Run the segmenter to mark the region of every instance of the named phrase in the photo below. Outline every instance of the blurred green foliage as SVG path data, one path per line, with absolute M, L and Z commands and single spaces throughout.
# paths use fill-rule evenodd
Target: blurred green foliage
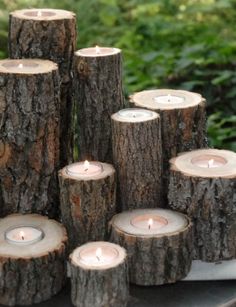
M 124 79 L 125 91 L 127 95 L 135 91 L 153 88 L 179 88 L 198 92 L 207 98 L 209 119 L 208 123 L 211 145 L 220 148 L 228 148 L 236 151 L 236 118 L 235 114 L 236 108 L 236 33 L 235 29 L 236 11 L 236 0 L 121 0 L 49 0 L 0 0 L 0 57 L 7 57 L 7 34 L 8 12 L 19 8 L 36 7 L 49 7 L 65 9 L 74 11 L 78 17 L 78 48 L 97 45 L 115 46 L 123 49 L 124 57 Z

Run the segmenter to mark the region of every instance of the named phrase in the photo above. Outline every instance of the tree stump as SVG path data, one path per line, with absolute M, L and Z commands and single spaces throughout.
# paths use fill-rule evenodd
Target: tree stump
M 131 211 L 123 212 L 113 217 L 110 224 L 111 228 L 111 233 L 110 240 L 113 242 L 122 246 L 127 250 L 128 256 L 129 271 L 130 281 L 135 284 L 147 286 L 158 285 L 173 283 L 184 278 L 190 272 L 192 257 L 192 225 L 188 217 L 173 211 L 161 209 L 139 209 Z
M 205 99 L 200 95 L 195 93 L 179 90 L 161 89 L 163 90 L 149 90 L 136 93 L 130 97 L 130 101 L 137 107 L 146 108 L 160 113 L 161 123 L 162 145 L 164 169 L 163 176 L 165 197 L 167 198 L 169 178 L 169 159 L 176 156 L 178 153 L 188 151 L 195 149 L 207 147 L 206 128 Z
M 95 160 L 110 163 L 112 163 L 111 125 L 111 121 L 110 116 L 119 110 L 124 107 L 124 102 L 122 90 L 122 75 L 121 50 L 113 48 L 99 48 L 99 53 L 94 52 L 95 48 L 88 48 L 80 50 L 75 53 L 73 73 L 74 71 L 74 95 L 77 120 L 76 126 L 78 129 L 78 148 L 80 160 Z
M 0 303 L 8 306 L 21 305 L 29 305 L 47 300 L 60 291 L 65 284 L 66 276 L 66 251 L 67 237 L 65 229 L 62 225 L 53 220 L 48 220 L 48 218 L 38 215 L 26 215 L 14 214 L 0 220 Z M 35 243 L 29 244 L 16 244 L 6 240 L 7 231 L 13 227 L 22 227 L 23 225 L 30 228 L 35 227 L 41 230 L 44 235 L 43 239 Z
M 51 9 L 27 9 L 15 11 L 10 13 L 9 28 L 9 56 L 14 59 L 29 58 L 38 58 L 51 60 L 58 64 L 61 81 L 61 97 L 60 144 L 60 159 L 62 167 L 73 160 L 72 106 L 71 89 L 71 83 L 72 79 L 71 72 L 73 56 L 76 44 L 76 17 L 74 13 L 68 11 Z
M 99 174 L 86 177 L 82 176 L 75 176 L 68 174 L 67 167 L 63 168 L 59 173 L 61 208 L 62 221 L 67 229 L 69 238 L 69 245 L 71 251 L 76 247 L 89 241 L 107 240 L 108 224 L 112 216 L 116 214 L 116 182 L 115 171 L 112 165 L 103 163 L 102 164 L 103 171 Z
M 160 128 L 160 119 L 158 114 L 151 111 L 137 109 L 125 109 L 112 115 L 112 130 L 113 158 L 118 176 L 118 202 L 122 210 L 142 208 L 146 208 L 159 207 L 163 206 L 162 197 L 162 152 Z M 136 118 L 130 118 L 129 114 L 135 113 Z M 128 111 L 128 118 L 126 115 Z
M 213 262 L 223 260 L 232 259 L 236 257 L 236 240 L 235 236 L 236 224 L 236 154 L 230 151 L 213 149 L 202 149 L 182 154 L 170 161 L 171 165 L 171 171 L 169 191 L 169 201 L 171 208 L 179 211 L 185 213 L 192 218 L 194 225 L 194 259 L 199 259 L 204 261 Z M 206 161 L 213 161 L 213 165 L 207 165 Z
M 71 279 L 71 296 L 73 305 L 77 307 L 101 307 L 105 306 L 120 307 L 125 307 L 127 304 L 129 293 L 128 276 L 127 257 L 126 252 L 121 246 L 106 242 L 91 242 L 93 243 L 88 243 L 74 250 L 70 257 Z M 99 248 L 101 252 L 101 257 L 96 256 L 96 252 Z M 96 263 L 91 263 L 93 254 Z M 90 257 L 90 261 L 86 261 L 86 257 Z M 102 261 L 103 256 L 106 260 Z M 111 259 L 107 259 L 110 255 Z
M 59 190 L 57 178 L 57 172 L 59 168 L 59 130 L 60 112 L 59 89 L 59 78 L 57 65 L 50 61 L 42 60 L 28 60 L 0 60 L 0 179 L 0 199 L 1 201 L 0 212 L 1 217 L 17 212 L 26 213 L 37 213 L 46 214 L 53 217 L 58 215 L 59 201 Z

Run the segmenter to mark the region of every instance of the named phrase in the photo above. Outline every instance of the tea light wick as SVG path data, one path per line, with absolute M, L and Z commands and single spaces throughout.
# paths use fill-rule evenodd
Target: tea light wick
M 99 262 L 101 261 L 102 251 L 102 249 L 101 248 L 97 248 L 96 253 L 96 257 Z
M 20 231 L 20 236 L 23 241 L 25 240 L 25 235 L 23 231 Z
M 214 163 L 214 159 L 212 159 L 208 161 L 208 168 L 209 168 L 213 167 Z
M 37 17 L 42 17 L 42 12 L 40 11 L 37 12 Z
M 172 102 L 171 101 L 171 94 L 168 94 L 167 97 L 168 103 Z
M 96 54 L 100 54 L 101 52 L 100 47 L 98 46 L 95 47 L 96 53 Z
M 89 161 L 86 160 L 84 163 L 84 170 L 86 173 L 89 169 L 90 165 Z
M 148 229 L 150 230 L 153 224 L 153 219 L 151 217 L 148 221 Z

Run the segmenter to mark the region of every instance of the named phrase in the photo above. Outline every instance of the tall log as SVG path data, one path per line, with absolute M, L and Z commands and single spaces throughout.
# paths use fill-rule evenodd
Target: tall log
M 160 90 L 149 90 L 136 93 L 130 97 L 130 101 L 136 107 L 146 108 L 160 113 L 161 123 L 162 145 L 164 169 L 163 177 L 165 198 L 166 196 L 167 198 L 169 178 L 169 159 L 176 156 L 179 153 L 189 151 L 195 149 L 207 147 L 206 126 L 205 99 L 200 95 L 195 93 L 179 90 L 162 89 Z M 167 98 L 165 102 L 165 97 Z
M 128 277 L 127 256 L 126 252 L 121 246 L 106 242 L 90 242 L 74 250 L 70 257 L 71 279 L 71 296 L 73 305 L 77 307 L 103 307 L 107 306 L 118 307 L 126 307 L 128 299 L 129 293 Z M 87 251 L 87 255 L 93 253 L 95 258 L 96 248 L 102 248 L 103 251 L 101 257 L 106 257 L 106 249 L 108 253 L 115 251 L 114 259 L 110 262 L 106 263 L 106 259 L 103 264 L 101 260 L 101 264 L 96 258 L 97 265 L 91 265 L 88 260 L 88 263 L 84 262 L 82 254 Z
M 236 222 L 236 154 L 230 151 L 211 149 L 207 150 L 198 150 L 183 154 L 171 160 L 171 171 L 169 191 L 169 199 L 170 207 L 186 214 L 192 218 L 194 225 L 194 258 L 210 262 L 236 258 L 236 240 L 235 236 Z M 212 167 L 204 167 L 204 161 L 215 161 Z
M 122 67 L 121 50 L 112 48 L 100 48 L 100 53 L 93 52 L 94 48 L 81 49 L 75 53 L 73 73 L 74 71 L 74 92 L 75 106 L 77 117 L 76 127 L 78 128 L 78 148 L 80 160 L 94 160 L 111 163 L 113 161 L 112 156 L 111 131 L 111 123 L 110 116 L 114 113 L 123 108 L 124 104 L 122 89 Z
M 60 155 L 61 167 L 69 163 L 73 160 L 73 147 L 72 110 L 71 87 L 72 78 L 71 71 L 73 56 L 76 44 L 76 17 L 74 13 L 68 11 L 51 9 L 26 9 L 15 11 L 10 13 L 9 36 L 9 56 L 14 59 L 27 58 L 38 58 L 51 60 L 58 64 L 61 80 L 61 101 L 60 140 Z
M 160 209 L 137 209 L 132 211 L 123 212 L 114 216 L 110 223 L 111 229 L 110 241 L 122 246 L 127 250 L 130 281 L 135 284 L 147 286 L 173 283 L 186 277 L 191 267 L 193 242 L 192 241 L 192 224 L 188 218 L 180 213 L 168 210 Z M 152 223 L 148 224 L 151 218 Z
M 106 240 L 108 235 L 108 223 L 112 217 L 116 212 L 116 182 L 115 171 L 112 165 L 108 164 L 102 163 L 103 171 L 99 174 L 84 178 L 83 176 L 78 176 L 74 177 L 67 173 L 67 167 L 63 168 L 59 173 L 61 209 L 62 220 L 67 229 L 69 238 L 69 247 L 71 252 L 76 247 L 89 241 Z
M 57 172 L 59 168 L 59 132 L 60 112 L 59 89 L 59 78 L 57 65 L 51 61 L 41 60 L 28 60 L 1 60 L 0 63 L 0 199 L 1 201 L 0 212 L 1 217 L 17 212 L 26 213 L 39 213 L 46 214 L 53 217 L 58 215 L 59 201 L 59 190 L 57 178 Z
M 139 114 L 140 109 L 125 109 L 112 115 L 112 129 L 113 159 L 117 171 L 118 183 L 118 202 L 123 210 L 130 209 L 145 208 L 160 207 L 164 205 L 162 199 L 162 151 L 160 129 L 160 119 L 158 114 L 151 111 L 143 110 Z M 127 112 L 133 114 L 135 111 L 137 114 L 135 118 L 126 117 Z
M 24 215 L 14 214 L 0 220 L 0 304 L 11 306 L 20 305 L 29 305 L 41 302 L 46 300 L 57 294 L 61 290 L 65 283 L 66 279 L 66 251 L 67 237 L 65 229 L 62 225 L 53 220 L 48 220 L 48 218 L 37 215 Z M 11 243 L 6 240 L 5 235 L 9 228 L 13 227 L 22 226 L 36 227 L 43 231 L 44 235 L 43 239 L 35 243 L 23 246 Z

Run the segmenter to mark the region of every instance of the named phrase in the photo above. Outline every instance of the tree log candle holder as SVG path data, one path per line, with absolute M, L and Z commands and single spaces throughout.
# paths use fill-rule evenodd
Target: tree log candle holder
M 10 13 L 9 34 L 9 53 L 10 57 L 15 59 L 28 58 L 38 58 L 51 60 L 58 64 L 61 80 L 61 109 L 60 134 L 61 138 L 60 143 L 60 153 L 61 167 L 72 161 L 73 157 L 72 138 L 72 110 L 71 87 L 71 72 L 73 56 L 76 44 L 76 17 L 74 13 L 69 11 L 52 9 L 25 9 L 15 11 Z
M 103 48 L 97 47 L 95 48 L 87 48 L 79 50 L 75 53 L 74 64 L 74 91 L 77 119 L 78 134 L 79 156 L 80 160 L 90 159 L 109 163 L 112 162 L 111 126 L 110 116 L 120 109 L 124 107 L 124 103 L 122 89 L 122 79 L 121 50 L 114 48 Z
M 115 243 L 119 244 L 124 247 L 127 251 L 129 259 L 129 269 L 130 281 L 135 284 L 147 286 L 156 285 L 160 285 L 168 283 L 173 283 L 185 277 L 190 270 L 192 258 L 192 225 L 188 217 L 179 213 L 173 211 L 161 209 L 138 209 L 136 210 L 124 212 L 114 216 L 110 223 L 111 229 L 111 235 L 110 240 Z
M 193 219 L 195 236 L 194 241 L 195 247 L 194 258 L 210 262 L 222 260 L 232 259 L 236 257 L 236 238 L 235 234 L 236 228 L 236 154 L 230 151 L 213 149 L 203 149 L 182 154 L 170 160 L 171 170 L 169 192 L 169 200 L 171 208 L 179 211 L 185 213 Z
M 126 251 L 118 245 L 107 242 L 90 242 L 74 250 L 70 257 L 71 285 L 72 289 L 71 294 L 73 305 L 77 307 L 100 307 L 104 306 L 121 307 L 127 306 L 127 303 L 129 294 L 128 277 L 127 258 Z
M 66 276 L 66 251 L 67 237 L 65 228 L 60 224 L 55 221 L 39 215 L 26 215 L 14 214 L 0 220 L 0 303 L 8 306 L 21 305 L 29 305 L 47 300 L 60 291 L 65 284 Z
M 195 93 L 179 90 L 162 89 L 160 90 L 149 90 L 136 93 L 130 97 L 130 101 L 137 107 L 146 108 L 157 112 L 160 114 L 163 152 L 164 171 L 163 175 L 165 196 L 166 194 L 167 197 L 169 177 L 169 159 L 176 156 L 178 153 L 194 149 L 207 147 L 206 128 L 205 99 L 200 95 Z
M 158 114 L 152 111 L 141 109 L 124 109 L 112 115 L 112 128 L 113 158 L 116 168 L 118 176 L 118 200 L 123 210 L 128 209 L 146 208 L 159 207 L 163 205 L 162 202 L 162 152 L 160 128 L 160 119 Z
M 62 220 L 68 231 L 70 250 L 89 241 L 106 240 L 108 224 L 113 215 L 116 214 L 116 184 L 115 171 L 112 165 L 103 163 L 86 161 L 84 162 L 74 163 L 62 169 L 59 173 L 60 192 Z
M 0 179 L 0 199 L 1 201 L 0 212 L 1 217 L 17 212 L 26 213 L 38 213 L 47 214 L 51 217 L 58 216 L 59 198 L 59 189 L 57 181 L 57 172 L 59 168 L 59 123 L 60 113 L 59 90 L 59 78 L 57 65 L 51 61 L 21 59 L 23 60 L 0 60 Z

